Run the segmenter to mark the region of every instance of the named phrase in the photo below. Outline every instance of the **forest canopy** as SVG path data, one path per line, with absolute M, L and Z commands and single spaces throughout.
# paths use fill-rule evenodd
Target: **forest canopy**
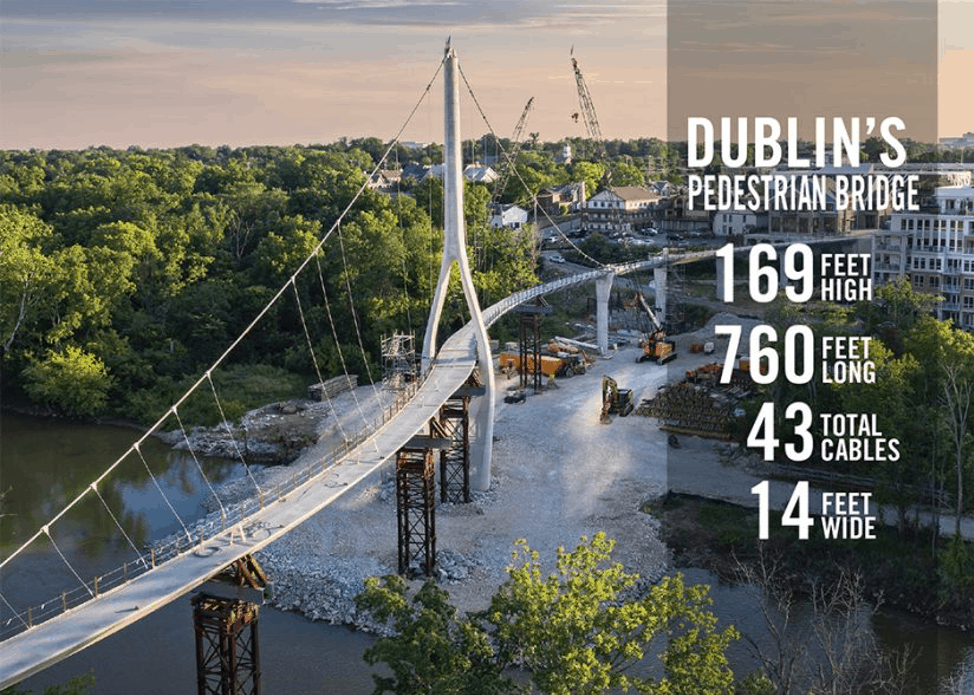
M 0 359 L 4 398 L 76 416 L 117 415 L 152 422 L 224 351 L 293 274 L 360 189 L 385 148 L 379 140 L 310 147 L 210 148 L 196 145 L 168 150 L 0 151 Z M 335 374 L 343 357 L 350 371 L 378 378 L 381 336 L 409 331 L 421 338 L 439 266 L 442 237 L 436 217 L 443 205 L 431 201 L 439 186 L 414 197 L 365 190 L 315 259 L 293 281 L 301 302 L 284 295 L 250 338 L 228 358 L 228 366 L 259 365 L 314 379 L 314 369 L 302 324 L 307 325 L 322 371 Z M 467 184 L 468 237 L 476 242 L 476 282 L 484 305 L 535 282 L 531 235 L 487 228 L 486 204 L 492 193 L 480 184 Z M 463 321 L 460 302 L 447 303 L 445 322 Z M 401 193 L 419 186 L 408 180 Z

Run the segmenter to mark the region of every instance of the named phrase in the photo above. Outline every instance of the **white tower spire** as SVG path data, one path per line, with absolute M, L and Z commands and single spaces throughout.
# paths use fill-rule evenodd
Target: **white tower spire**
M 457 57 L 450 38 L 446 42 L 444 74 L 445 90 L 445 110 L 444 225 L 445 230 L 444 247 L 439 277 L 427 326 L 423 347 L 423 364 L 425 369 L 435 356 L 438 325 L 444 304 L 453 262 L 458 263 L 461 282 L 475 332 L 481 376 L 486 388 L 485 396 L 473 404 L 472 417 L 476 438 L 471 455 L 471 486 L 479 490 L 489 490 L 494 417 L 494 375 L 489 340 L 474 287 L 466 252 L 466 242 L 463 211 L 463 181 L 461 171 L 461 146 L 459 128 L 459 86 L 457 74 Z

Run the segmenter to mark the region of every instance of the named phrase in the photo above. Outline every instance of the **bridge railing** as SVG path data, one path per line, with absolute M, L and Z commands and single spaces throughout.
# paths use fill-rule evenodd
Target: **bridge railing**
M 0 641 L 83 605 L 94 598 L 124 585 L 130 581 L 177 557 L 200 548 L 207 542 L 244 531 L 244 525 L 264 508 L 279 501 L 297 488 L 323 475 L 339 464 L 390 421 L 412 400 L 429 376 L 428 370 L 414 381 L 387 406 L 380 403 L 381 415 L 338 447 L 315 460 L 294 468 L 286 479 L 267 489 L 255 490 L 251 496 L 237 503 L 224 506 L 221 511 L 212 513 L 190 525 L 185 533 L 174 534 L 147 546 L 139 559 L 126 562 L 121 566 L 95 577 L 87 584 L 68 590 L 42 603 L 14 613 L 0 625 Z M 658 264 L 660 259 L 650 259 L 596 269 L 569 276 L 513 294 L 487 308 L 483 313 L 486 325 L 490 326 L 511 309 L 533 298 L 598 278 L 610 272 L 621 275 Z
M 275 485 L 266 489 L 255 490 L 251 496 L 235 504 L 227 505 L 192 524 L 185 533 L 173 534 L 146 547 L 140 558 L 124 562 L 121 566 L 94 577 L 84 585 L 68 590 L 41 603 L 16 612 L 0 624 L 0 642 L 53 618 L 79 607 L 91 600 L 121 586 L 167 562 L 188 552 L 203 548 L 205 543 L 223 537 L 232 540 L 232 534 L 247 531 L 245 524 L 266 507 L 281 500 L 297 488 L 325 474 L 331 469 L 340 464 L 410 403 L 430 374 L 426 371 L 397 394 L 390 404 L 382 407 L 381 416 L 372 420 L 369 425 L 345 440 L 342 444 L 319 458 L 298 466 L 292 466 L 291 474 Z

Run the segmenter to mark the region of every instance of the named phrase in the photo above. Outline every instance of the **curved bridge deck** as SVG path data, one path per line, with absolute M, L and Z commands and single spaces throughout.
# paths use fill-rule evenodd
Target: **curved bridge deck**
M 425 379 L 411 398 L 381 426 L 334 465 L 312 474 L 316 462 L 298 461 L 308 471 L 306 481 L 276 495 L 240 521 L 203 540 L 193 548 L 112 589 L 0 643 L 0 689 L 13 684 L 126 627 L 193 589 L 239 558 L 261 549 L 329 504 L 383 465 L 436 415 L 439 407 L 463 385 L 476 365 L 476 339 L 470 323 L 447 339 Z M 609 272 L 624 274 L 660 264 L 656 259 L 579 273 L 511 295 L 483 312 L 488 327 L 509 310 L 536 297 L 593 280 Z M 706 253 L 678 259 L 684 262 L 713 255 Z

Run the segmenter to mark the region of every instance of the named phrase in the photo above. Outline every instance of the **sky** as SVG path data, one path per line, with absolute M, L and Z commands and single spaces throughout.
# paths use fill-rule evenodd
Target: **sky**
M 457 47 L 462 68 L 496 134 L 509 137 L 528 98 L 536 97 L 526 129 L 546 141 L 585 134 L 583 123 L 570 117 L 579 110 L 569 53 L 573 49 L 588 84 L 605 138 L 665 137 L 667 116 L 666 62 L 667 52 L 666 2 L 659 0 L 610 0 L 605 4 L 568 0 L 3 0 L 0 10 L 0 148 L 168 147 L 195 143 L 240 145 L 330 142 L 342 137 L 375 136 L 387 141 L 402 127 L 435 73 L 448 35 Z M 974 131 L 974 110 L 968 84 L 974 64 L 974 10 L 974 0 L 940 2 L 940 136 Z M 408 124 L 401 138 L 425 142 L 441 139 L 442 85 L 437 81 Z M 463 137 L 478 137 L 489 130 L 464 89 L 461 117 Z M 835 0 L 848 5 L 875 0 Z

